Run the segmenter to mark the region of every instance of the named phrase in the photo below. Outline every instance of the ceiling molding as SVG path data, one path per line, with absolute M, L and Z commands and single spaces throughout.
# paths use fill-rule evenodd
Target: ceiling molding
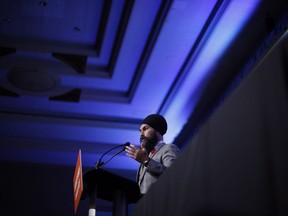
M 178 91 L 179 85 L 180 87 L 188 74 L 195 60 L 210 36 L 218 22 L 228 6 L 230 2 L 231 1 L 226 1 L 218 0 L 210 14 L 206 22 L 189 53 L 182 67 L 178 73 L 176 78 L 173 83 L 161 105 L 158 111 L 158 113 L 165 113 L 170 105 L 173 101 L 175 94 Z
M 103 42 L 107 28 L 106 29 L 108 22 L 109 17 L 111 10 L 111 8 L 112 0 L 104 0 L 103 3 L 103 7 L 98 30 L 97 37 L 95 45 L 95 49 L 98 57 L 99 56 L 100 56 L 102 48 Z
M 112 53 L 111 53 L 108 65 L 107 70 L 110 74 L 110 77 L 114 76 L 113 75 L 115 64 L 117 60 L 125 34 L 127 26 L 129 22 L 130 15 L 132 11 L 134 3 L 134 0 L 126 0 L 124 6 L 124 10 L 123 8 L 121 19 L 118 26 L 117 33 L 114 43 Z
M 52 56 L 57 59 L 65 63 L 70 66 L 77 72 L 81 74 L 84 74 L 86 70 L 86 68 L 87 56 L 77 55 L 61 53 L 52 53 Z
M 143 74 L 148 61 L 150 57 L 156 42 L 159 34 L 162 28 L 173 1 L 171 0 L 166 1 L 164 0 L 161 4 L 160 9 L 159 9 L 155 20 L 148 38 L 143 52 L 142 53 L 141 57 L 136 69 L 130 86 L 128 92 L 129 97 L 128 95 L 130 101 L 132 101 L 134 97 L 136 91 Z

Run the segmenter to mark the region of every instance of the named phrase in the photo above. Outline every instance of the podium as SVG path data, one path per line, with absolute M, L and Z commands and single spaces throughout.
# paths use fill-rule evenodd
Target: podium
M 113 216 L 126 216 L 127 214 L 128 204 L 132 203 L 136 203 L 140 197 L 140 193 L 139 188 L 136 182 L 130 180 L 102 169 L 93 169 L 83 174 L 83 189 L 82 200 L 88 197 L 89 199 L 89 216 L 95 216 L 96 206 L 96 198 L 102 199 L 113 203 Z

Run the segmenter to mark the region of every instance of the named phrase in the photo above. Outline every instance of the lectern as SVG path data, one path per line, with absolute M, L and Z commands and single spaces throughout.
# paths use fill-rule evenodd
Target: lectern
M 128 204 L 132 203 L 136 203 L 140 197 L 139 198 L 140 191 L 139 193 L 139 188 L 136 182 L 130 180 L 125 178 L 102 169 L 93 169 L 83 174 L 83 188 L 82 200 L 86 197 L 90 198 L 89 199 L 89 216 L 94 216 L 96 207 L 96 198 L 97 198 L 109 201 L 113 203 L 113 216 L 126 216 L 128 212 Z

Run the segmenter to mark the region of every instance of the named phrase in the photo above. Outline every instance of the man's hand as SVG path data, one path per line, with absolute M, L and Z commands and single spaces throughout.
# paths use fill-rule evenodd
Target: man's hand
M 136 147 L 135 145 L 131 144 L 128 146 L 126 146 L 125 151 L 127 156 L 128 156 L 134 159 L 140 163 L 143 163 L 149 159 L 147 151 L 143 148 Z

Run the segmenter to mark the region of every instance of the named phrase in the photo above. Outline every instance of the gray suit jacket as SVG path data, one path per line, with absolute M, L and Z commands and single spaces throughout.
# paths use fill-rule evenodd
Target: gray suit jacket
M 141 194 L 145 194 L 153 183 L 157 181 L 158 177 L 169 167 L 171 166 L 178 156 L 180 152 L 179 148 L 176 145 L 172 144 L 167 144 L 162 141 L 158 143 L 157 144 L 155 148 L 157 152 L 151 153 L 149 155 L 150 160 L 148 165 L 146 168 L 142 163 L 140 166 L 137 173 L 137 177 L 136 180 L 140 188 L 140 190 Z

